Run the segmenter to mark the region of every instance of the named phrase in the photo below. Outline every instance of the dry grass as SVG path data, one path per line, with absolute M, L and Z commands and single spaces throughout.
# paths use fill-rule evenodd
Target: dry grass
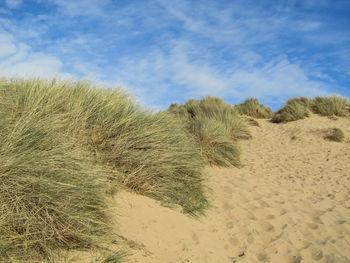
M 249 139 L 251 136 L 247 125 L 245 121 L 234 108 L 234 107 L 224 102 L 222 99 L 214 97 L 207 97 L 201 100 L 190 99 L 183 105 L 172 104 L 168 110 L 168 111 L 182 120 L 184 126 L 196 140 L 202 151 L 202 154 L 209 164 L 213 165 L 228 166 L 238 166 L 240 153 L 238 146 L 236 145 L 236 141 L 242 139 Z
M 287 101 L 286 105 L 281 109 L 275 113 L 272 119 L 272 122 L 276 123 L 280 123 L 294 121 L 308 117 L 310 113 L 308 106 L 306 106 L 305 101 L 304 99 L 298 99 L 294 98 Z
M 310 112 L 330 117 L 339 116 L 345 116 L 350 114 L 350 105 L 347 98 L 344 98 L 334 95 L 330 97 L 316 97 L 313 99 L 309 99 L 305 97 L 296 98 L 292 98 L 288 100 L 284 108 L 275 113 L 272 119 L 273 122 L 277 123 L 293 121 L 301 119 L 308 117 Z
M 328 133 L 323 137 L 327 140 L 332 141 L 339 142 L 343 141 L 344 137 L 344 134 L 342 130 L 338 128 L 332 128 L 334 129 L 330 129 L 326 132 Z
M 133 191 L 156 198 L 165 203 L 181 205 L 185 212 L 192 213 L 201 212 L 208 204 L 203 194 L 201 172 L 204 162 L 196 143 L 183 129 L 182 123 L 166 113 L 155 114 L 141 109 L 133 103 L 129 96 L 118 90 L 105 90 L 90 87 L 88 83 L 74 83 L 34 80 L 3 80 L 0 85 L 0 204 L 0 261 L 17 262 L 54 261 L 55 250 L 66 249 L 90 249 L 104 243 L 109 237 L 109 217 L 106 208 L 106 198 L 118 186 L 126 187 Z
M 350 111 L 350 106 L 349 102 L 347 98 L 343 98 L 339 96 L 334 95 L 330 97 L 316 97 L 312 106 L 312 111 L 323 116 L 344 116 L 349 115 Z
M 241 104 L 235 106 L 235 108 L 240 112 L 238 113 L 242 114 L 255 118 L 263 118 L 267 119 L 272 117 L 273 113 L 270 107 L 267 107 L 262 104 L 260 104 L 257 98 L 250 98 L 246 100 Z
M 209 164 L 213 165 L 229 167 L 233 165 L 238 167 L 240 164 L 239 158 L 240 154 L 240 151 L 238 147 L 230 137 L 228 131 L 224 125 L 220 122 L 212 120 L 205 119 L 191 121 L 189 129 L 192 135 L 194 135 L 200 145 L 202 154 Z

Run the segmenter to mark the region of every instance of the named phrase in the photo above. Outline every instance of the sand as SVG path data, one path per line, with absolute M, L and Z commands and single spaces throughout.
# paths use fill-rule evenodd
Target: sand
M 260 127 L 251 127 L 253 139 L 241 142 L 243 168 L 207 168 L 206 173 L 209 199 L 212 205 L 205 217 L 195 218 L 183 214 L 178 211 L 163 207 L 156 200 L 126 192 L 119 192 L 115 198 L 115 207 L 117 214 L 116 232 L 129 248 L 128 262 L 160 262 L 164 263 L 189 262 L 197 263 L 210 262 L 289 262 L 293 263 L 302 262 L 350 262 L 350 143 L 347 138 L 350 134 L 350 120 L 345 118 L 331 119 L 314 115 L 311 118 L 279 125 L 271 123 L 267 120 L 258 120 Z M 346 137 L 345 142 L 330 142 L 323 138 L 325 130 L 332 127 L 342 128 Z
M 205 172 L 207 179 L 208 197 L 212 206 L 203 217 L 194 218 L 176 210 L 161 206 L 156 200 L 124 191 L 119 192 L 114 198 L 113 208 L 116 215 L 116 223 L 115 227 L 118 243 L 130 253 L 127 262 L 138 263 L 168 263 L 189 262 L 193 263 L 272 262 L 280 263 L 314 262 L 333 263 L 350 262 L 350 118 L 331 119 L 313 115 L 308 119 L 278 125 L 265 120 L 257 120 L 261 127 L 251 127 L 253 139 L 241 142 L 243 168 L 207 168 Z M 344 142 L 331 142 L 324 139 L 325 130 L 334 127 L 341 128 L 347 137 Z

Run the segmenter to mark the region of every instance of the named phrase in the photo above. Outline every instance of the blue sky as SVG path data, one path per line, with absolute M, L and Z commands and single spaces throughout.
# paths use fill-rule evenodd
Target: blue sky
M 350 0 L 230 0 L 225 1 L 177 0 L 132 0 L 0 0 L 0 76 L 11 77 L 37 77 L 87 80 L 109 87 L 120 87 L 132 94 L 142 105 L 157 109 L 165 109 L 173 102 L 182 103 L 191 98 L 201 98 L 208 95 L 217 96 L 232 104 L 237 104 L 252 96 L 275 109 L 282 106 L 287 98 L 299 96 L 320 96 L 334 94 L 350 97 Z

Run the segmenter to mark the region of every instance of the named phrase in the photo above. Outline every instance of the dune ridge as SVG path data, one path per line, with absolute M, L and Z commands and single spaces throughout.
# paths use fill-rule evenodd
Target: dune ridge
M 117 241 L 129 252 L 126 262 L 170 262 L 231 262 L 322 262 L 327 263 L 350 262 L 350 178 L 348 174 L 350 167 L 350 118 L 330 118 L 317 116 L 312 114 L 310 118 L 284 124 L 274 124 L 264 119 L 256 120 L 260 126 L 251 126 L 253 139 L 240 142 L 243 154 L 242 158 L 243 168 L 206 168 L 208 198 L 212 205 L 204 216 L 193 218 L 176 210 L 161 206 L 158 202 L 150 198 L 122 191 L 115 196 L 113 206 L 117 216 L 115 230 L 118 236 Z M 333 142 L 323 139 L 327 129 L 336 127 L 343 130 L 346 139 L 342 142 Z

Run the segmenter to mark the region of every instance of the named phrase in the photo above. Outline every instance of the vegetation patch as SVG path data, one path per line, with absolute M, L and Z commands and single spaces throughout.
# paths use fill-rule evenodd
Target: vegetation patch
M 258 121 L 253 118 L 244 117 L 244 119 L 248 125 L 253 126 L 261 127 L 260 126 L 260 125 Z
M 250 98 L 246 100 L 241 104 L 235 106 L 235 107 L 241 115 L 242 114 L 255 118 L 263 118 L 267 119 L 272 117 L 273 113 L 270 107 L 267 107 L 262 104 L 260 104 L 257 98 Z
M 168 113 L 154 113 L 145 111 L 133 103 L 129 96 L 118 90 L 107 90 L 91 87 L 88 83 L 33 80 L 3 80 L 0 85 L 0 226 L 0 261 L 32 262 L 43 261 L 52 261 L 54 251 L 64 249 L 88 249 L 99 246 L 109 238 L 109 217 L 106 207 L 106 201 L 110 193 L 119 186 L 126 187 L 135 192 L 156 198 L 165 203 L 182 205 L 184 212 L 197 213 L 202 211 L 208 205 L 203 193 L 201 172 L 204 164 L 198 145 L 183 128 L 183 123 Z
M 238 167 L 240 163 L 239 159 L 240 151 L 238 147 L 230 137 L 229 133 L 224 124 L 220 122 L 214 120 L 206 119 L 193 120 L 189 125 L 189 130 L 195 137 L 197 141 L 201 148 L 201 152 L 204 157 L 210 165 L 224 166 L 228 167 L 233 165 Z
M 276 123 L 293 121 L 307 117 L 308 117 L 310 112 L 312 112 L 323 116 L 327 116 L 331 118 L 337 118 L 334 116 L 346 116 L 350 114 L 350 105 L 347 98 L 344 98 L 334 95 L 330 97 L 316 97 L 313 99 L 309 99 L 305 97 L 295 98 L 289 99 L 284 107 L 274 114 L 272 121 Z
M 330 97 L 316 97 L 314 100 L 312 107 L 312 111 L 323 116 L 345 116 L 349 114 L 350 112 L 350 105 L 348 99 L 334 95 Z
M 281 109 L 275 113 L 272 119 L 272 122 L 276 123 L 280 123 L 294 121 L 301 119 L 304 119 L 305 117 L 309 117 L 310 112 L 308 107 L 303 98 L 299 98 L 301 99 L 292 99 L 288 100 L 285 106 Z
M 327 130 L 327 133 L 324 138 L 327 140 L 332 141 L 339 142 L 343 141 L 344 138 L 344 134 L 342 130 L 338 128 L 335 128 Z
M 238 140 L 251 138 L 251 136 L 246 123 L 234 107 L 224 102 L 222 99 L 214 97 L 207 97 L 200 100 L 190 99 L 183 105 L 172 104 L 167 111 L 173 114 L 182 121 L 184 127 L 189 132 L 189 136 L 194 137 L 198 144 L 204 157 L 208 164 L 223 166 L 238 166 L 240 153 L 239 149 L 236 143 Z

